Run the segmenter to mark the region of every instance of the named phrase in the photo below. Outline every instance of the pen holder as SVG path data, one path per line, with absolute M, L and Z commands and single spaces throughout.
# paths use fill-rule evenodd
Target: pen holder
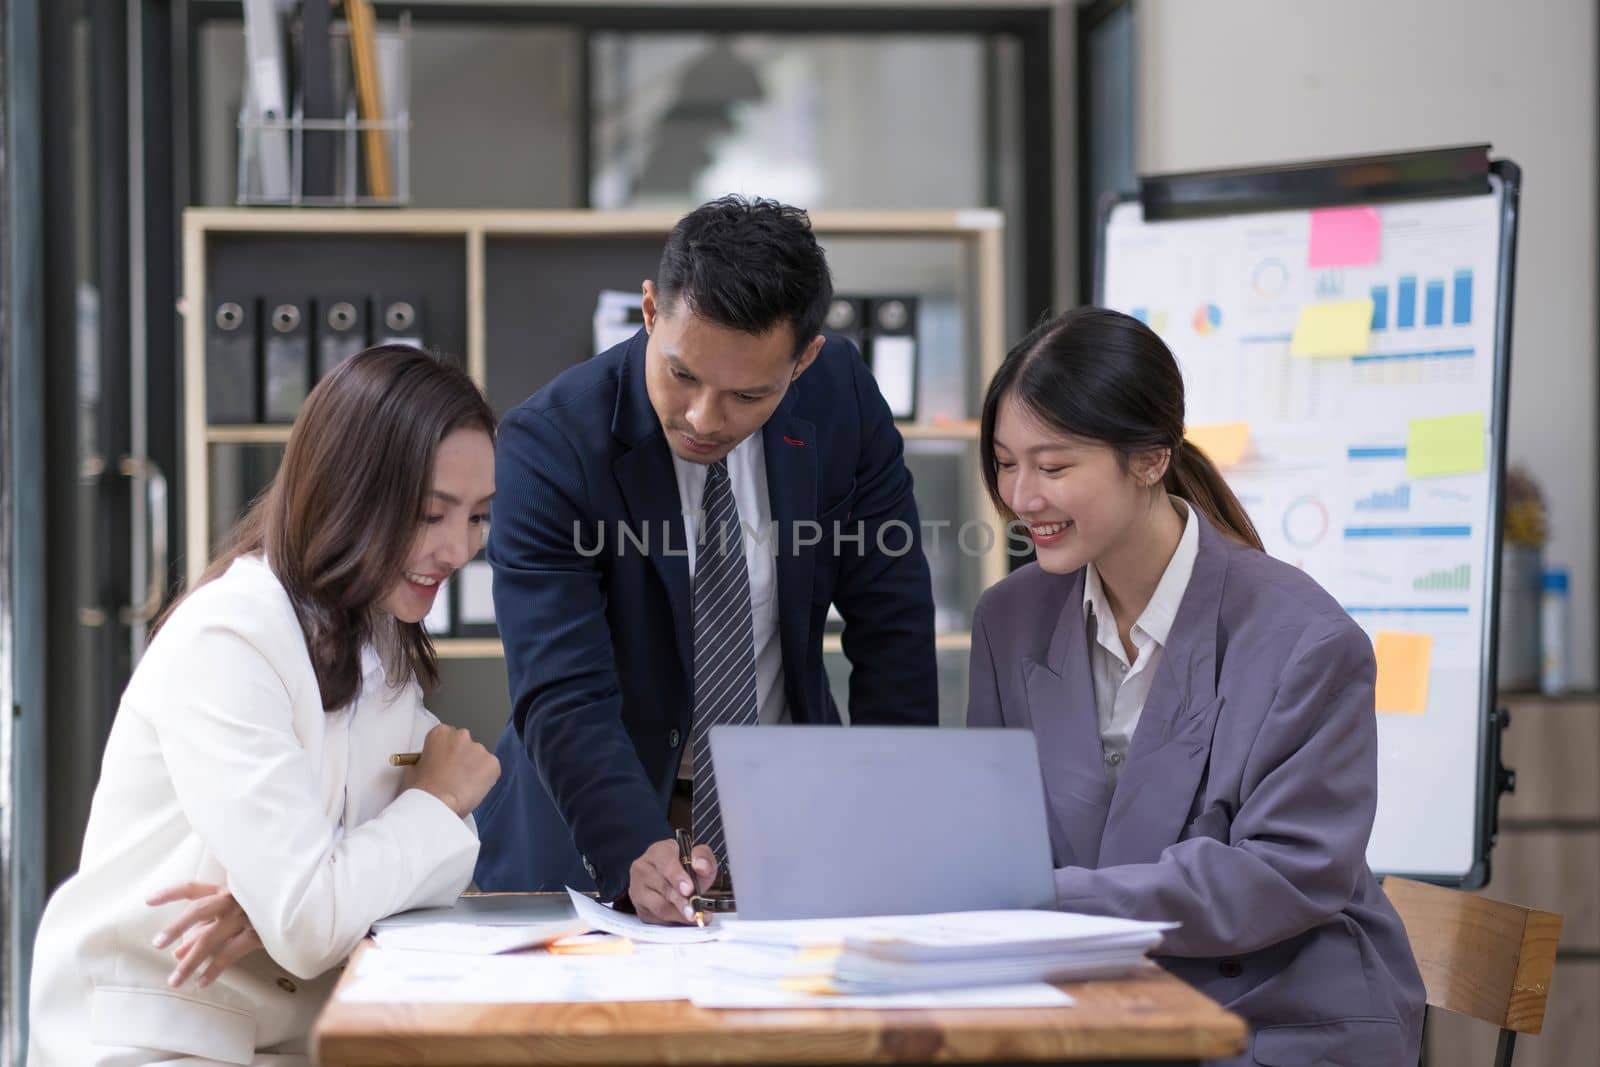
M 351 56 L 351 35 L 347 23 L 330 28 L 330 76 L 334 99 L 342 102 L 339 117 L 307 118 L 303 91 L 296 91 L 292 113 L 285 118 L 261 114 L 248 75 L 238 121 L 239 141 L 236 202 L 242 206 L 292 206 L 335 207 L 406 206 L 410 201 L 409 175 L 411 118 L 409 113 L 410 15 L 402 14 L 394 25 L 373 32 L 373 57 L 383 118 L 361 118 Z M 387 175 L 387 189 L 374 187 L 373 178 L 380 171 Z M 297 42 L 297 53 L 304 55 L 303 43 Z

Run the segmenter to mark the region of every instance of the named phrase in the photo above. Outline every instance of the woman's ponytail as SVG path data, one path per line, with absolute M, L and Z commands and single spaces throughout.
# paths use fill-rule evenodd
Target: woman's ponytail
M 1166 490 L 1196 506 L 1219 531 L 1252 548 L 1264 551 L 1261 539 L 1248 514 L 1215 465 L 1201 449 L 1185 440 L 1174 450 L 1164 481 Z

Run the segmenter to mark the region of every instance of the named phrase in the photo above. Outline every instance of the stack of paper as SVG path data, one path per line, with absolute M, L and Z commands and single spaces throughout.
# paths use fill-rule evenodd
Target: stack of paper
M 749 979 L 778 981 L 786 988 L 815 992 L 874 994 L 1109 977 L 1137 967 L 1173 925 L 1051 911 L 1018 910 L 835 920 L 806 920 L 786 922 L 728 921 L 721 935 L 726 947 L 745 946 L 752 951 L 719 959 L 719 965 Z
M 707 927 L 652 926 L 570 890 L 568 896 L 463 896 L 454 907 L 421 910 L 390 917 L 374 926 L 378 948 L 364 953 L 358 973 L 338 993 L 345 1000 L 380 1002 L 516 1003 L 689 999 L 699 1006 L 717 1008 L 805 1008 L 1062 1007 L 1073 1000 L 1048 982 L 1112 976 L 1137 966 L 1173 924 L 1138 922 L 1049 911 L 1013 911 L 787 921 L 739 921 L 736 916 L 716 916 Z M 548 952 L 498 955 L 539 944 Z M 571 936 L 592 929 L 606 932 L 599 938 Z
M 720 977 L 707 973 L 728 946 L 704 943 L 688 945 L 631 945 L 626 953 L 591 957 L 529 953 L 489 956 L 379 948 L 366 951 L 336 995 L 343 1001 L 365 1003 L 561 1003 L 690 1000 L 699 1007 L 800 1009 L 1057 1008 L 1072 1005 L 1071 997 L 1050 985 L 1040 984 L 901 993 L 870 997 L 809 994 L 782 988 L 774 983 Z

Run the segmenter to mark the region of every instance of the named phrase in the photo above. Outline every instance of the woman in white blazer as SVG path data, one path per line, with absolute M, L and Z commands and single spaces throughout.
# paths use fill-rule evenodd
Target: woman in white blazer
M 402 909 L 450 903 L 469 882 L 479 848 L 470 813 L 499 775 L 497 760 L 462 731 L 440 725 L 422 705 L 420 681 L 435 677 L 433 650 L 420 624 L 445 578 L 479 551 L 493 489 L 493 415 L 476 387 L 459 370 L 417 349 L 389 345 L 358 354 L 334 370 L 307 398 L 272 486 L 241 523 L 230 546 L 165 619 L 129 682 L 108 739 L 77 873 L 58 889 L 44 913 L 35 945 L 28 1063 L 33 1067 L 119 1067 L 149 1063 L 304 1065 L 308 1033 L 346 958 L 375 920 Z M 415 767 L 391 767 L 391 753 L 421 750 Z

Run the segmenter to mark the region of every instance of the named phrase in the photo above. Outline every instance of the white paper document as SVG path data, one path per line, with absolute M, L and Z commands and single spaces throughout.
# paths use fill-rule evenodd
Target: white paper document
M 723 923 L 717 916 L 708 916 L 707 927 L 658 925 L 647 923 L 636 916 L 618 912 L 586 895 L 569 888 L 568 893 L 577 916 L 587 924 L 585 928 L 624 936 L 643 944 L 688 944 L 715 941 L 719 936 Z
M 514 902 L 478 901 L 387 920 L 337 996 L 346 1001 L 376 1003 L 545 1003 L 689 1000 L 707 1008 L 1013 1008 L 1070 1006 L 1072 998 L 1047 983 L 1060 980 L 1109 976 L 1144 964 L 1144 955 L 1171 925 L 1053 912 L 1008 911 L 845 919 L 740 922 L 736 916 L 715 917 L 707 928 L 651 925 L 569 889 L 568 899 L 543 897 L 518 910 Z M 603 954 L 501 953 L 590 929 L 628 939 Z M 496 920 L 536 915 L 545 921 L 501 926 Z
M 704 1008 L 753 1009 L 835 1008 L 844 1009 L 1013 1008 L 1071 1006 L 1073 998 L 1052 986 L 1038 983 L 873 995 L 814 995 L 786 990 L 773 981 L 743 979 L 716 965 L 721 954 L 740 951 L 717 943 L 678 946 L 646 945 L 625 956 L 567 956 L 542 953 L 494 956 L 378 948 L 363 953 L 353 975 L 342 984 L 336 996 L 344 1002 L 426 1004 L 565 1003 L 688 1000 Z
M 551 955 L 544 953 L 490 956 L 377 948 L 365 952 L 358 961 L 356 974 L 341 986 L 336 996 L 343 1001 L 363 1003 L 558 1003 L 684 1000 L 685 972 L 674 956 L 591 957 Z
M 451 923 L 485 926 L 525 926 L 573 920 L 573 913 L 569 900 L 559 894 L 494 894 L 472 893 L 461 895 L 452 906 L 423 908 L 397 913 L 379 920 L 373 924 L 373 930 L 380 931 L 399 927 Z
M 447 922 L 401 926 L 375 930 L 374 941 L 380 948 L 476 955 L 491 955 L 540 946 L 587 930 L 588 925 L 579 919 L 519 926 L 487 925 Z

